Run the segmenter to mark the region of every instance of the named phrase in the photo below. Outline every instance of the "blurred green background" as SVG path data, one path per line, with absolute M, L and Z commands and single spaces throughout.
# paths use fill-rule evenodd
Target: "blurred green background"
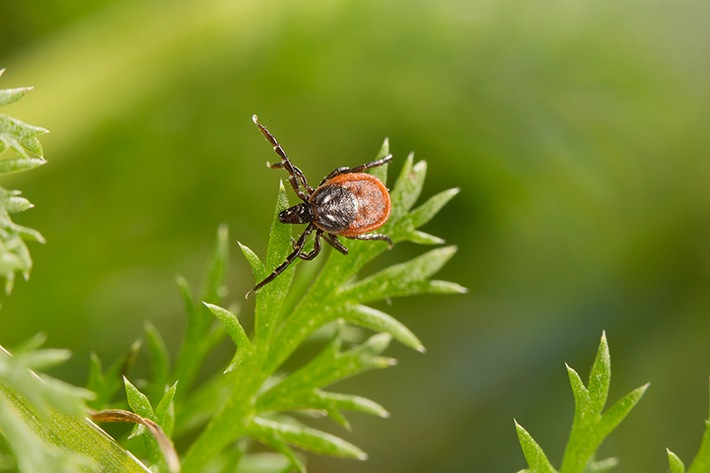
M 430 167 L 424 198 L 448 187 L 462 187 L 462 192 L 425 230 L 461 247 L 458 255 L 438 276 L 470 287 L 469 295 L 395 300 L 388 309 L 417 333 L 429 350 L 425 356 L 394 346 L 400 366 L 343 383 L 338 389 L 371 397 L 392 411 L 390 421 L 353 416 L 354 432 L 342 434 L 371 454 L 366 463 L 309 456 L 311 472 L 513 472 L 525 466 L 512 423 L 515 416 L 558 464 L 572 418 L 572 402 L 563 361 L 587 374 L 603 329 L 609 336 L 614 372 L 612 399 L 650 380 L 652 384 L 643 401 L 602 447 L 602 454 L 620 456 L 620 472 L 666 471 L 666 446 L 688 462 L 698 447 L 707 410 L 710 345 L 710 132 L 710 3 L 702 0 L 493 1 L 489 0 L 390 1 L 118 0 L 25 0 L 0 2 L 0 67 L 7 67 L 0 88 L 34 85 L 35 91 L 2 112 L 52 131 L 43 139 L 48 165 L 1 185 L 20 189 L 37 207 L 15 220 L 42 232 L 49 243 L 30 247 L 36 264 L 29 283 L 19 282 L 0 310 L 0 344 L 10 346 L 42 330 L 52 346 L 71 348 L 76 355 L 59 375 L 83 385 L 89 351 L 113 359 L 141 334 L 144 319 L 156 324 L 174 349 L 183 323 L 174 277 L 180 273 L 197 285 L 220 223 L 227 222 L 233 243 L 229 301 L 239 301 L 254 282 L 236 246 L 237 238 L 263 255 L 280 173 L 263 167 L 274 155 L 249 118 L 256 112 L 306 174 L 316 181 L 336 166 L 358 164 L 372 158 L 389 135 L 397 171 L 410 149 Z M 423 249 L 403 243 L 386 256 L 399 262 Z

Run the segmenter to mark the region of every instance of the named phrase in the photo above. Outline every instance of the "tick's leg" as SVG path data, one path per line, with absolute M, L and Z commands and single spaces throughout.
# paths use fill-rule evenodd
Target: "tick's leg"
M 387 236 L 382 234 L 360 234 L 362 235 L 357 235 L 350 237 L 346 238 L 361 240 L 379 240 L 388 242 L 388 247 L 391 248 L 393 247 L 393 243 L 391 239 Z
M 302 251 L 308 236 L 316 227 L 312 224 L 309 224 L 294 245 L 294 251 L 286 257 L 285 261 L 274 269 L 272 273 L 259 283 L 251 290 L 246 294 L 245 298 L 249 298 L 252 294 L 273 280 L 285 270 L 294 260 L 298 258 Z
M 348 250 L 337 238 L 337 236 L 331 234 L 325 233 L 324 236 L 325 241 L 338 251 L 346 255 L 348 254 Z
M 297 256 L 304 260 L 311 260 L 315 258 L 321 251 L 321 247 L 320 238 L 323 233 L 323 230 L 318 229 L 315 235 L 314 242 L 314 246 L 313 250 L 308 253 L 301 253 Z
M 309 186 L 303 173 L 300 169 L 291 163 L 293 172 L 297 179 L 300 184 L 306 189 L 309 194 L 313 192 L 313 188 Z M 272 169 L 284 168 L 284 163 L 282 162 L 275 163 L 271 163 L 267 161 L 267 166 Z M 291 185 L 293 186 L 293 181 L 290 180 Z
M 319 186 L 326 182 L 326 181 L 335 177 L 339 175 L 351 173 L 359 173 L 372 168 L 384 165 L 392 160 L 392 155 L 388 155 L 381 159 L 353 167 L 341 167 L 337 168 L 327 175 L 321 182 Z
M 298 196 L 304 201 L 308 201 L 309 195 L 314 191 L 307 183 L 305 176 L 301 170 L 292 163 L 281 146 L 272 134 L 262 125 L 258 121 L 258 117 L 254 114 L 252 118 L 260 131 L 271 144 L 275 152 L 281 159 L 281 163 L 269 164 L 270 168 L 285 168 L 289 175 L 289 180 L 291 185 Z M 301 184 L 305 189 L 305 191 L 301 189 Z

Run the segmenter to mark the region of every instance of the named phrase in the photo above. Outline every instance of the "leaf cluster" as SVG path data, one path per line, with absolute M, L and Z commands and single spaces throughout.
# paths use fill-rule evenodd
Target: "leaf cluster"
M 596 461 L 596 453 L 602 442 L 630 412 L 644 394 L 649 384 L 638 387 L 615 402 L 612 406 L 605 410 L 611 378 L 611 363 L 606 335 L 602 334 L 600 345 L 586 387 L 578 374 L 573 368 L 566 366 L 575 401 L 574 421 L 559 470 L 555 469 L 540 446 L 527 431 L 516 420 L 515 424 L 520 444 L 529 468 L 518 473 L 602 473 L 612 470 L 618 463 L 615 457 Z M 709 417 L 700 448 L 687 473 L 706 473 L 710 470 L 710 419 Z M 667 450 L 671 473 L 686 473 L 684 464 L 674 453 Z
M 5 278 L 5 291 L 8 295 L 12 291 L 16 273 L 22 274 L 27 280 L 33 264 L 26 243 L 28 241 L 44 242 L 44 238 L 36 230 L 19 225 L 12 221 L 11 215 L 32 208 L 32 204 L 17 190 L 10 190 L 0 187 L 0 277 Z M 43 156 L 43 150 L 38 138 L 41 134 L 47 133 L 46 129 L 30 125 L 0 113 L 0 175 L 21 172 L 33 169 L 45 163 Z M 21 99 L 32 88 L 25 87 L 10 89 L 0 89 L 0 106 L 11 104 Z M 4 69 L 0 71 L 0 77 L 3 73 Z
M 459 293 L 465 290 L 457 284 L 429 279 L 455 254 L 455 247 L 443 247 L 362 278 L 356 277 L 362 268 L 385 250 L 385 245 L 353 240 L 348 257 L 333 251 L 312 286 L 292 285 L 294 266 L 257 294 L 252 334 L 246 332 L 233 308 L 223 308 L 228 251 L 228 235 L 224 226 L 218 231 L 216 248 L 198 298 L 184 278 L 176 279 L 186 314 L 186 327 L 180 351 L 173 359 L 158 329 L 146 323 L 144 341 L 136 341 L 125 354 L 105 367 L 97 355 L 92 355 L 87 390 L 74 388 L 31 371 L 59 364 L 69 356 L 65 350 L 40 350 L 40 337 L 15 350 L 15 357 L 0 351 L 0 440 L 0 467 L 17 468 L 24 472 L 67 471 L 149 471 L 166 472 L 187 471 L 306 471 L 300 450 L 364 460 L 365 453 L 342 438 L 308 425 L 308 417 L 325 415 L 344 428 L 351 428 L 344 412 L 351 411 L 386 417 L 388 412 L 376 402 L 357 395 L 333 392 L 328 388 L 342 379 L 393 365 L 395 361 L 383 355 L 392 338 L 418 351 L 425 351 L 421 342 L 404 324 L 368 304 L 400 296 L 435 293 Z M 415 164 L 410 154 L 392 191 L 393 212 L 384 230 L 395 242 L 439 244 L 443 240 L 419 231 L 458 191 L 444 191 L 412 210 L 422 190 L 427 167 L 423 161 Z M 0 190 L 0 271 L 10 287 L 15 270 L 26 274 L 31 264 L 23 241 L 32 238 L 42 242 L 40 234 L 12 223 L 9 214 L 32 206 L 16 192 Z M 0 151 L 11 150 L 15 153 L 0 160 L 0 173 L 19 172 L 43 164 L 42 150 L 36 136 L 46 131 L 0 115 Z M 288 204 L 285 189 L 281 184 L 264 263 L 247 246 L 239 244 L 258 281 L 291 251 L 291 227 L 280 223 L 277 216 Z M 236 345 L 236 353 L 223 372 L 215 372 L 198 384 L 198 373 L 204 375 L 205 359 L 228 336 Z M 321 339 L 319 352 L 296 369 L 285 366 L 296 350 Z M 115 440 L 100 430 L 95 422 L 134 422 L 131 433 Z M 150 355 L 151 379 L 135 379 L 130 373 L 144 344 Z M 29 89 L 0 90 L 0 104 L 19 100 Z M 275 454 L 249 453 L 253 440 L 272 446 Z M 181 464 L 172 439 L 188 445 Z M 378 157 L 390 154 L 386 140 Z M 375 171 L 386 182 L 386 167 Z
M 188 319 L 182 347 L 174 363 L 157 329 L 146 324 L 146 339 L 151 361 L 151 380 L 130 380 L 130 368 L 142 344 L 136 343 L 127 354 L 105 368 L 94 355 L 88 387 L 97 395 L 91 406 L 97 409 L 109 409 L 113 419 L 117 409 L 128 407 L 139 419 L 128 439 L 133 451 L 150 463 L 155 471 L 175 471 L 166 459 L 167 448 L 159 445 L 161 438 L 174 439 L 195 438 L 182 457 L 182 471 L 234 471 L 236 463 L 241 471 L 250 471 L 250 465 L 259 464 L 260 471 L 306 471 L 302 451 L 359 459 L 367 458 L 363 451 L 338 436 L 309 425 L 308 418 L 326 416 L 345 429 L 351 428 L 345 412 L 359 412 L 386 418 L 388 414 L 383 406 L 361 396 L 330 391 L 330 385 L 372 369 L 391 367 L 396 361 L 383 355 L 392 339 L 420 352 L 425 350 L 420 340 L 400 321 L 368 304 L 394 297 L 421 294 L 464 292 L 464 288 L 454 283 L 429 279 L 455 254 L 455 247 L 441 247 L 406 262 L 390 266 L 364 278 L 356 277 L 363 267 L 387 249 L 378 242 L 348 241 L 349 255 L 332 252 L 311 285 L 293 284 L 293 266 L 257 294 L 252 333 L 246 331 L 235 309 L 222 307 L 228 248 L 227 228 L 219 229 L 215 254 L 209 267 L 200 296 L 195 298 L 183 277 L 177 281 Z M 410 154 L 392 190 L 393 212 L 383 231 L 396 242 L 410 241 L 436 245 L 443 240 L 419 231 L 458 191 L 443 191 L 412 211 L 423 187 L 427 164 L 415 162 Z M 292 251 L 291 227 L 278 222 L 278 214 L 289 205 L 284 185 L 280 186 L 265 262 L 244 244 L 239 245 L 258 280 L 266 275 Z M 199 386 L 194 383 L 207 355 L 227 336 L 236 346 L 235 353 L 223 372 L 215 373 Z M 294 369 L 287 363 L 295 352 L 306 345 L 316 348 L 316 353 Z M 271 446 L 276 453 L 265 463 L 263 453 L 251 454 L 250 444 L 255 441 Z M 126 391 L 127 403 L 111 403 L 122 388 Z M 151 421 L 161 428 L 159 433 L 147 431 Z M 378 169 L 378 177 L 386 181 L 386 169 Z M 387 141 L 378 156 L 389 154 Z M 136 437 L 144 439 L 140 446 L 130 442 Z
M 386 245 L 376 242 L 348 241 L 349 255 L 332 252 L 314 282 L 305 289 L 294 283 L 297 296 L 290 295 L 294 273 L 293 266 L 259 291 L 256 302 L 253 333 L 249 336 L 234 312 L 213 304 L 205 305 L 224 325 L 227 333 L 236 346 L 236 352 L 223 377 L 240 388 L 224 395 L 224 401 L 186 455 L 183 466 L 186 471 L 195 471 L 237 440 L 246 436 L 269 445 L 286 457 L 294 469 L 305 472 L 303 461 L 294 448 L 324 454 L 360 459 L 367 457 L 360 449 L 339 437 L 309 426 L 302 416 L 325 415 L 346 429 L 351 428 L 344 412 L 353 411 L 384 417 L 388 412 L 376 402 L 360 396 L 333 392 L 327 388 L 341 380 L 369 370 L 390 367 L 395 361 L 382 355 L 392 338 L 418 351 L 424 351 L 422 343 L 406 326 L 389 315 L 367 304 L 394 297 L 420 294 L 464 292 L 458 284 L 430 279 L 455 253 L 455 247 L 436 248 L 407 262 L 391 266 L 364 278 L 356 278 L 361 269 L 386 249 Z M 411 154 L 407 159 L 391 193 L 393 210 L 389 222 L 381 230 L 396 242 L 411 241 L 428 244 L 442 243 L 440 239 L 419 231 L 458 191 L 452 190 L 435 195 L 415 210 L 411 210 L 421 192 L 426 172 L 426 163 L 415 163 Z M 239 244 L 251 266 L 256 280 L 262 279 L 292 251 L 291 227 L 278 222 L 278 214 L 288 206 L 284 185 L 279 190 L 265 263 L 247 245 Z M 319 352 L 297 369 L 289 370 L 283 367 L 297 349 L 327 331 L 327 342 Z M 353 328 L 371 330 L 375 334 L 356 341 L 346 335 Z M 385 182 L 387 168 L 383 167 L 373 172 Z M 377 158 L 390 154 L 386 140 Z

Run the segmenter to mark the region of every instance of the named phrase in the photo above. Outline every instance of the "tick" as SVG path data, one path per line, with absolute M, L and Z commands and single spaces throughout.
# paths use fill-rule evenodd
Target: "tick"
M 296 194 L 303 201 L 279 213 L 280 222 L 286 224 L 307 224 L 299 238 L 292 241 L 293 252 L 264 279 L 246 294 L 246 298 L 273 280 L 298 258 L 305 260 L 313 260 L 321 252 L 321 238 L 342 254 L 348 255 L 348 249 L 338 240 L 338 236 L 360 240 L 383 240 L 392 246 L 392 240 L 386 235 L 375 233 L 368 233 L 383 226 L 389 217 L 391 210 L 391 202 L 388 190 L 378 178 L 363 172 L 369 169 L 384 165 L 392 160 L 392 155 L 354 167 L 338 167 L 326 176 L 315 189 L 309 185 L 303 172 L 291 162 L 284 150 L 271 133 L 259 121 L 255 114 L 252 119 L 260 131 L 272 145 L 275 152 L 281 158 L 280 162 L 273 164 L 267 162 L 267 166 L 273 169 L 284 168 L 288 173 L 290 183 Z M 313 250 L 304 252 L 307 237 L 315 231 Z

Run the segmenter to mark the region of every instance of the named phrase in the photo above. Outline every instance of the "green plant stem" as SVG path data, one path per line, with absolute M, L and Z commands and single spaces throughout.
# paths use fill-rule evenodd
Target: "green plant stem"
M 309 336 L 317 329 L 323 325 L 337 318 L 338 314 L 338 307 L 326 306 L 325 301 L 333 301 L 332 293 L 339 287 L 352 277 L 356 270 L 351 272 L 343 271 L 330 271 L 329 268 L 337 264 L 337 260 L 344 257 L 353 262 L 350 268 L 358 268 L 363 266 L 365 262 L 374 258 L 386 250 L 382 248 L 376 250 L 371 247 L 366 251 L 361 249 L 360 242 L 352 242 L 349 254 L 345 256 L 332 252 L 325 266 L 302 301 L 298 304 L 291 315 L 283 324 L 275 335 L 276 341 L 273 346 L 278 348 L 269 352 L 266 366 L 269 372 L 274 373 L 302 343 Z
M 240 388 L 233 390 L 232 395 L 195 442 L 185 456 L 182 471 L 186 473 L 201 471 L 210 460 L 214 458 L 236 438 L 244 434 L 255 411 L 254 407 L 257 394 L 265 382 L 302 343 L 309 336 L 318 328 L 336 317 L 336 311 L 325 306 L 325 302 L 332 299 L 329 295 L 353 274 L 332 274 L 326 271 L 331 259 L 314 283 L 312 288 L 279 330 L 272 335 L 276 340 L 269 341 L 270 337 L 264 338 L 259 343 L 255 340 L 254 346 L 255 353 L 236 370 L 225 375 L 234 377 L 229 383 Z M 379 251 L 358 251 L 358 245 L 352 245 L 348 258 L 360 258 L 371 259 L 378 255 Z M 330 258 L 343 257 L 333 253 Z
M 222 375 L 231 378 L 228 383 L 237 387 L 233 390 L 233 394 L 213 418 L 185 455 L 182 465 L 182 473 L 200 472 L 230 444 L 245 433 L 249 422 L 255 412 L 254 407 L 257 394 L 268 376 L 263 373 L 263 357 L 256 354 L 247 360 L 238 369 Z

